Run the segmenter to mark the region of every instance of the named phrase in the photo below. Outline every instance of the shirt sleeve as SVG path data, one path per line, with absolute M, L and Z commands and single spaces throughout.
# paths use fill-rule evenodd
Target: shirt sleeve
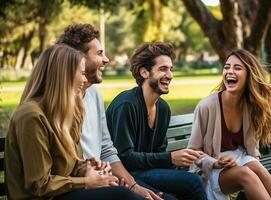
M 204 146 L 203 144 L 204 136 L 207 130 L 208 116 L 209 118 L 207 109 L 205 110 L 202 106 L 198 105 L 195 110 L 194 113 L 194 118 L 191 135 L 190 140 L 189 138 L 188 148 L 191 148 L 200 150 L 204 151 Z M 214 158 L 207 154 L 204 154 L 204 156 L 196 162 L 198 167 L 202 170 L 206 178 L 208 177 L 210 173 L 213 168 L 213 164 L 218 160 Z M 195 170 L 196 166 L 192 166 L 193 170 Z
M 126 168 L 130 171 L 139 170 L 143 170 L 157 168 L 167 168 L 172 166 L 171 161 L 171 157 L 169 152 L 152 152 L 148 153 L 144 152 L 136 152 L 136 146 L 140 144 L 138 144 L 139 140 L 145 133 L 140 133 L 140 123 L 136 115 L 136 110 L 134 106 L 129 103 L 124 103 L 115 108 L 113 108 L 112 112 L 108 111 L 107 113 L 108 127 L 113 140 L 115 145 L 119 152 L 119 156 Z
M 85 184 L 84 181 L 84 177 L 77 177 L 63 176 L 51 174 L 51 170 L 53 162 L 51 155 L 52 148 L 50 138 L 48 127 L 46 127 L 42 120 L 40 116 L 26 116 L 19 121 L 16 125 L 17 137 L 22 161 L 24 178 L 25 182 L 24 184 L 27 190 L 34 196 L 51 196 L 59 194 L 79 188 L 83 188 Z
M 111 138 L 107 125 L 106 119 L 105 112 L 103 104 L 101 105 L 100 106 L 101 113 L 102 129 L 102 141 L 101 156 L 101 160 L 106 161 L 110 163 L 116 162 L 121 160 L 119 158 L 118 156 L 118 152 L 117 149 L 113 146 L 113 142 L 112 142 Z

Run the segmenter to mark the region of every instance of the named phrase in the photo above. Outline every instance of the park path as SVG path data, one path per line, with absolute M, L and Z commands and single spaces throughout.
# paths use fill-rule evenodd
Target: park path
M 205 80 L 207 79 L 201 80 L 174 80 L 173 78 L 170 85 L 174 86 L 197 85 L 201 85 L 218 84 L 219 82 L 219 80 Z M 119 83 L 106 83 L 98 84 L 98 87 L 101 88 L 120 88 L 124 87 L 124 88 L 136 86 L 136 83 L 134 82 L 121 82 Z M 13 91 L 22 91 L 24 88 L 24 86 L 7 86 L 9 87 L 0 86 L 0 91 L 4 92 Z

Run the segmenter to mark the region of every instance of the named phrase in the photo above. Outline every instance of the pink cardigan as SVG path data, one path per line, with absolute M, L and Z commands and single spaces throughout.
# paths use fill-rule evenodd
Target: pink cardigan
M 203 150 L 207 154 L 195 163 L 202 169 L 205 177 L 208 177 L 210 172 L 213 168 L 213 164 L 219 157 L 221 146 L 221 130 L 222 132 L 221 123 L 221 112 L 219 102 L 218 93 L 216 92 L 207 97 L 200 101 L 196 108 L 194 112 L 194 119 L 193 123 L 191 136 L 188 144 L 188 148 L 199 149 Z M 243 113 L 243 122 L 244 144 L 245 148 L 248 154 L 255 157 L 261 156 L 258 150 L 258 143 L 255 139 L 253 135 L 253 131 L 250 126 L 249 111 L 246 103 L 245 102 Z M 192 166 L 193 170 L 195 170 L 195 166 Z

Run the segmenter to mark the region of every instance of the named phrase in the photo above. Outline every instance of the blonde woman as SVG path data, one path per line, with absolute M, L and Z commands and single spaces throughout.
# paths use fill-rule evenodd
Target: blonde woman
M 112 185 L 117 185 L 117 178 L 111 175 L 109 165 L 102 171 L 97 169 L 91 165 L 90 161 L 86 162 L 81 159 L 79 141 L 83 117 L 83 111 L 81 95 L 81 90 L 86 82 L 85 71 L 85 59 L 83 54 L 73 48 L 63 45 L 54 45 L 43 52 L 26 86 L 21 99 L 21 103 L 13 115 L 10 124 L 6 139 L 5 154 L 5 176 L 8 194 L 8 199 L 139 199 L 130 190 L 123 187 L 105 187 Z
M 271 87 L 267 78 L 267 74 L 254 56 L 246 50 L 236 49 L 231 52 L 227 58 L 223 70 L 223 79 L 216 92 L 201 101 L 197 106 L 194 113 L 194 121 L 192 129 L 192 134 L 189 143 L 189 148 L 200 149 L 204 151 L 205 155 L 196 162 L 197 167 L 201 168 L 207 180 L 207 191 L 208 199 L 217 200 L 227 199 L 229 194 L 243 189 L 248 200 L 271 200 L 271 176 L 256 158 L 260 156 L 258 149 L 258 144 L 267 145 L 271 143 L 271 109 L 270 105 L 271 99 Z

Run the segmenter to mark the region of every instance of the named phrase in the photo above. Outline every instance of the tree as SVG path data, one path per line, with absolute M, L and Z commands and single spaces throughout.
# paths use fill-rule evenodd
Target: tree
M 220 8 L 222 15 L 222 19 L 217 19 L 200 0 L 182 0 L 188 11 L 200 26 L 205 35 L 209 38 L 211 44 L 218 55 L 221 62 L 225 61 L 227 53 L 232 49 L 237 47 L 246 49 L 258 56 L 260 52 L 260 48 L 263 42 L 268 40 L 270 36 L 266 34 L 270 25 L 271 17 L 271 0 L 220 0 Z M 265 48 L 270 48 L 268 43 Z M 270 58 L 270 54 L 266 57 Z M 271 32 L 269 28 L 269 34 Z
M 32 49 L 30 48 L 32 39 L 34 38 L 36 32 L 38 32 L 39 44 L 39 53 L 44 49 L 46 40 L 47 30 L 46 31 L 47 26 L 57 15 L 61 9 L 61 5 L 64 0 L 50 0 L 46 1 L 40 0 L 28 0 L 24 1 L 20 0 L 8 0 L 8 2 L 0 6 L 0 35 L 2 39 L 0 43 L 2 53 L 5 55 L 12 55 L 16 54 L 16 60 L 14 63 L 16 69 L 20 68 L 26 65 L 31 60 L 31 56 L 30 56 Z M 2 61 L 0 66 L 4 66 L 5 61 Z
M 105 50 L 105 27 L 106 19 L 109 13 L 110 13 L 115 9 L 117 8 L 121 0 L 90 0 L 92 1 L 86 0 L 71 0 L 69 1 L 73 4 L 71 5 L 83 5 L 88 7 L 92 9 L 95 9 L 99 11 L 99 20 L 100 36 L 101 44 L 104 50 Z
M 48 24 L 52 21 L 57 14 L 60 13 L 61 4 L 63 3 L 63 0 L 49 0 L 45 1 L 41 0 L 39 1 L 35 1 L 36 3 L 35 15 L 37 23 L 38 23 L 38 34 L 40 43 L 40 47 L 39 51 L 42 52 L 44 49 L 45 45 L 45 41 L 47 34 L 46 28 Z

